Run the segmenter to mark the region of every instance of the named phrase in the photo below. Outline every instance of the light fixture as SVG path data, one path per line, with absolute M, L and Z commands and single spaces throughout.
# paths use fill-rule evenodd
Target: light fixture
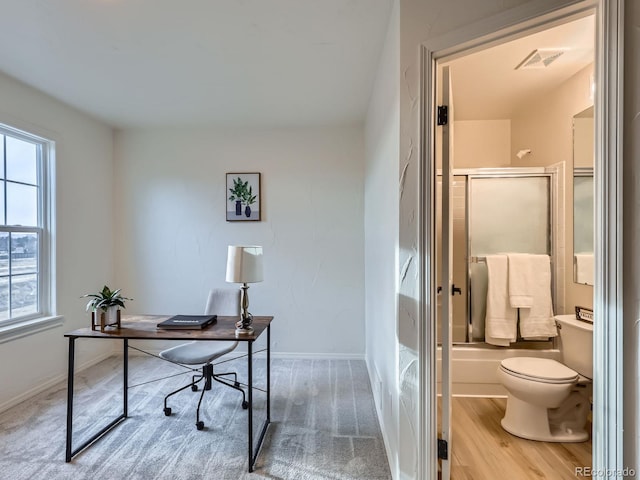
M 524 69 L 538 69 L 547 67 L 565 53 L 565 49 L 558 48 L 556 49 L 537 49 L 532 52 L 514 68 L 515 70 Z
M 236 335 L 242 335 L 253 333 L 252 320 L 252 316 L 248 311 L 249 302 L 248 297 L 248 283 L 255 283 L 263 281 L 262 246 L 228 246 L 228 252 L 226 276 L 226 281 L 230 283 L 242 283 L 241 292 L 241 318 L 236 324 Z

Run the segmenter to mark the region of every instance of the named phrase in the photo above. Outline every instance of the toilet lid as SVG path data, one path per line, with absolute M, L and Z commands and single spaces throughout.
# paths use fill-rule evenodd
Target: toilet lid
M 577 381 L 579 375 L 575 371 L 560 363 L 554 360 L 541 358 L 525 357 L 513 357 L 502 360 L 501 367 L 508 372 L 520 377 L 536 380 L 548 383 L 567 383 Z

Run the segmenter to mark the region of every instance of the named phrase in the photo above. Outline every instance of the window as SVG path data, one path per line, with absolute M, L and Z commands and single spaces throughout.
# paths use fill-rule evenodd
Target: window
M 50 315 L 51 270 L 49 266 L 50 252 L 50 213 L 48 163 L 53 147 L 53 142 L 4 126 L 0 125 L 0 328 L 20 324 Z

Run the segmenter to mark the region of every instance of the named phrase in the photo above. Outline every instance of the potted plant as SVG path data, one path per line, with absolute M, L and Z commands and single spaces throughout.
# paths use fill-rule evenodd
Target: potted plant
M 105 326 L 112 325 L 119 325 L 120 313 L 119 315 L 120 308 L 125 308 L 125 300 L 133 300 L 121 295 L 121 289 L 111 290 L 106 284 L 101 291 L 97 293 L 86 294 L 81 297 L 90 299 L 86 307 L 87 311 L 92 311 L 92 327 L 100 325 L 102 330 Z
M 235 212 L 237 216 L 242 215 L 242 204 L 247 194 L 248 188 L 250 191 L 249 182 L 247 181 L 243 182 L 241 178 L 239 177 L 233 180 L 233 187 L 228 189 L 230 192 L 229 201 L 235 201 Z

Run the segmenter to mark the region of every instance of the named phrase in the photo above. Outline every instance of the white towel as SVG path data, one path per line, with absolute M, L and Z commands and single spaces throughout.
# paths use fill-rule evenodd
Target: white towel
M 546 255 L 516 254 L 508 254 L 509 293 L 511 306 L 519 306 L 520 328 L 520 335 L 525 339 L 530 339 L 542 337 L 552 337 L 557 335 L 556 325 L 553 316 L 553 311 L 551 295 L 551 280 L 550 257 Z M 513 286 L 515 292 L 511 291 Z
M 520 335 L 526 340 L 539 340 L 557 336 L 557 328 L 553 316 L 553 311 L 551 302 L 544 304 L 540 304 L 530 309 L 520 309 Z
M 508 285 L 510 305 L 515 308 L 531 308 L 533 304 L 532 284 L 536 273 L 534 269 L 533 255 L 527 254 L 512 253 L 507 255 L 508 259 Z
M 516 340 L 517 330 L 517 310 L 510 306 L 507 286 L 508 284 L 508 261 L 506 255 L 487 255 L 486 260 L 488 276 L 488 282 L 486 308 L 485 331 L 485 342 L 501 346 L 507 346 L 512 342 Z
M 576 253 L 575 256 L 576 275 L 576 279 L 577 283 L 583 284 L 594 285 L 594 257 L 593 253 Z

